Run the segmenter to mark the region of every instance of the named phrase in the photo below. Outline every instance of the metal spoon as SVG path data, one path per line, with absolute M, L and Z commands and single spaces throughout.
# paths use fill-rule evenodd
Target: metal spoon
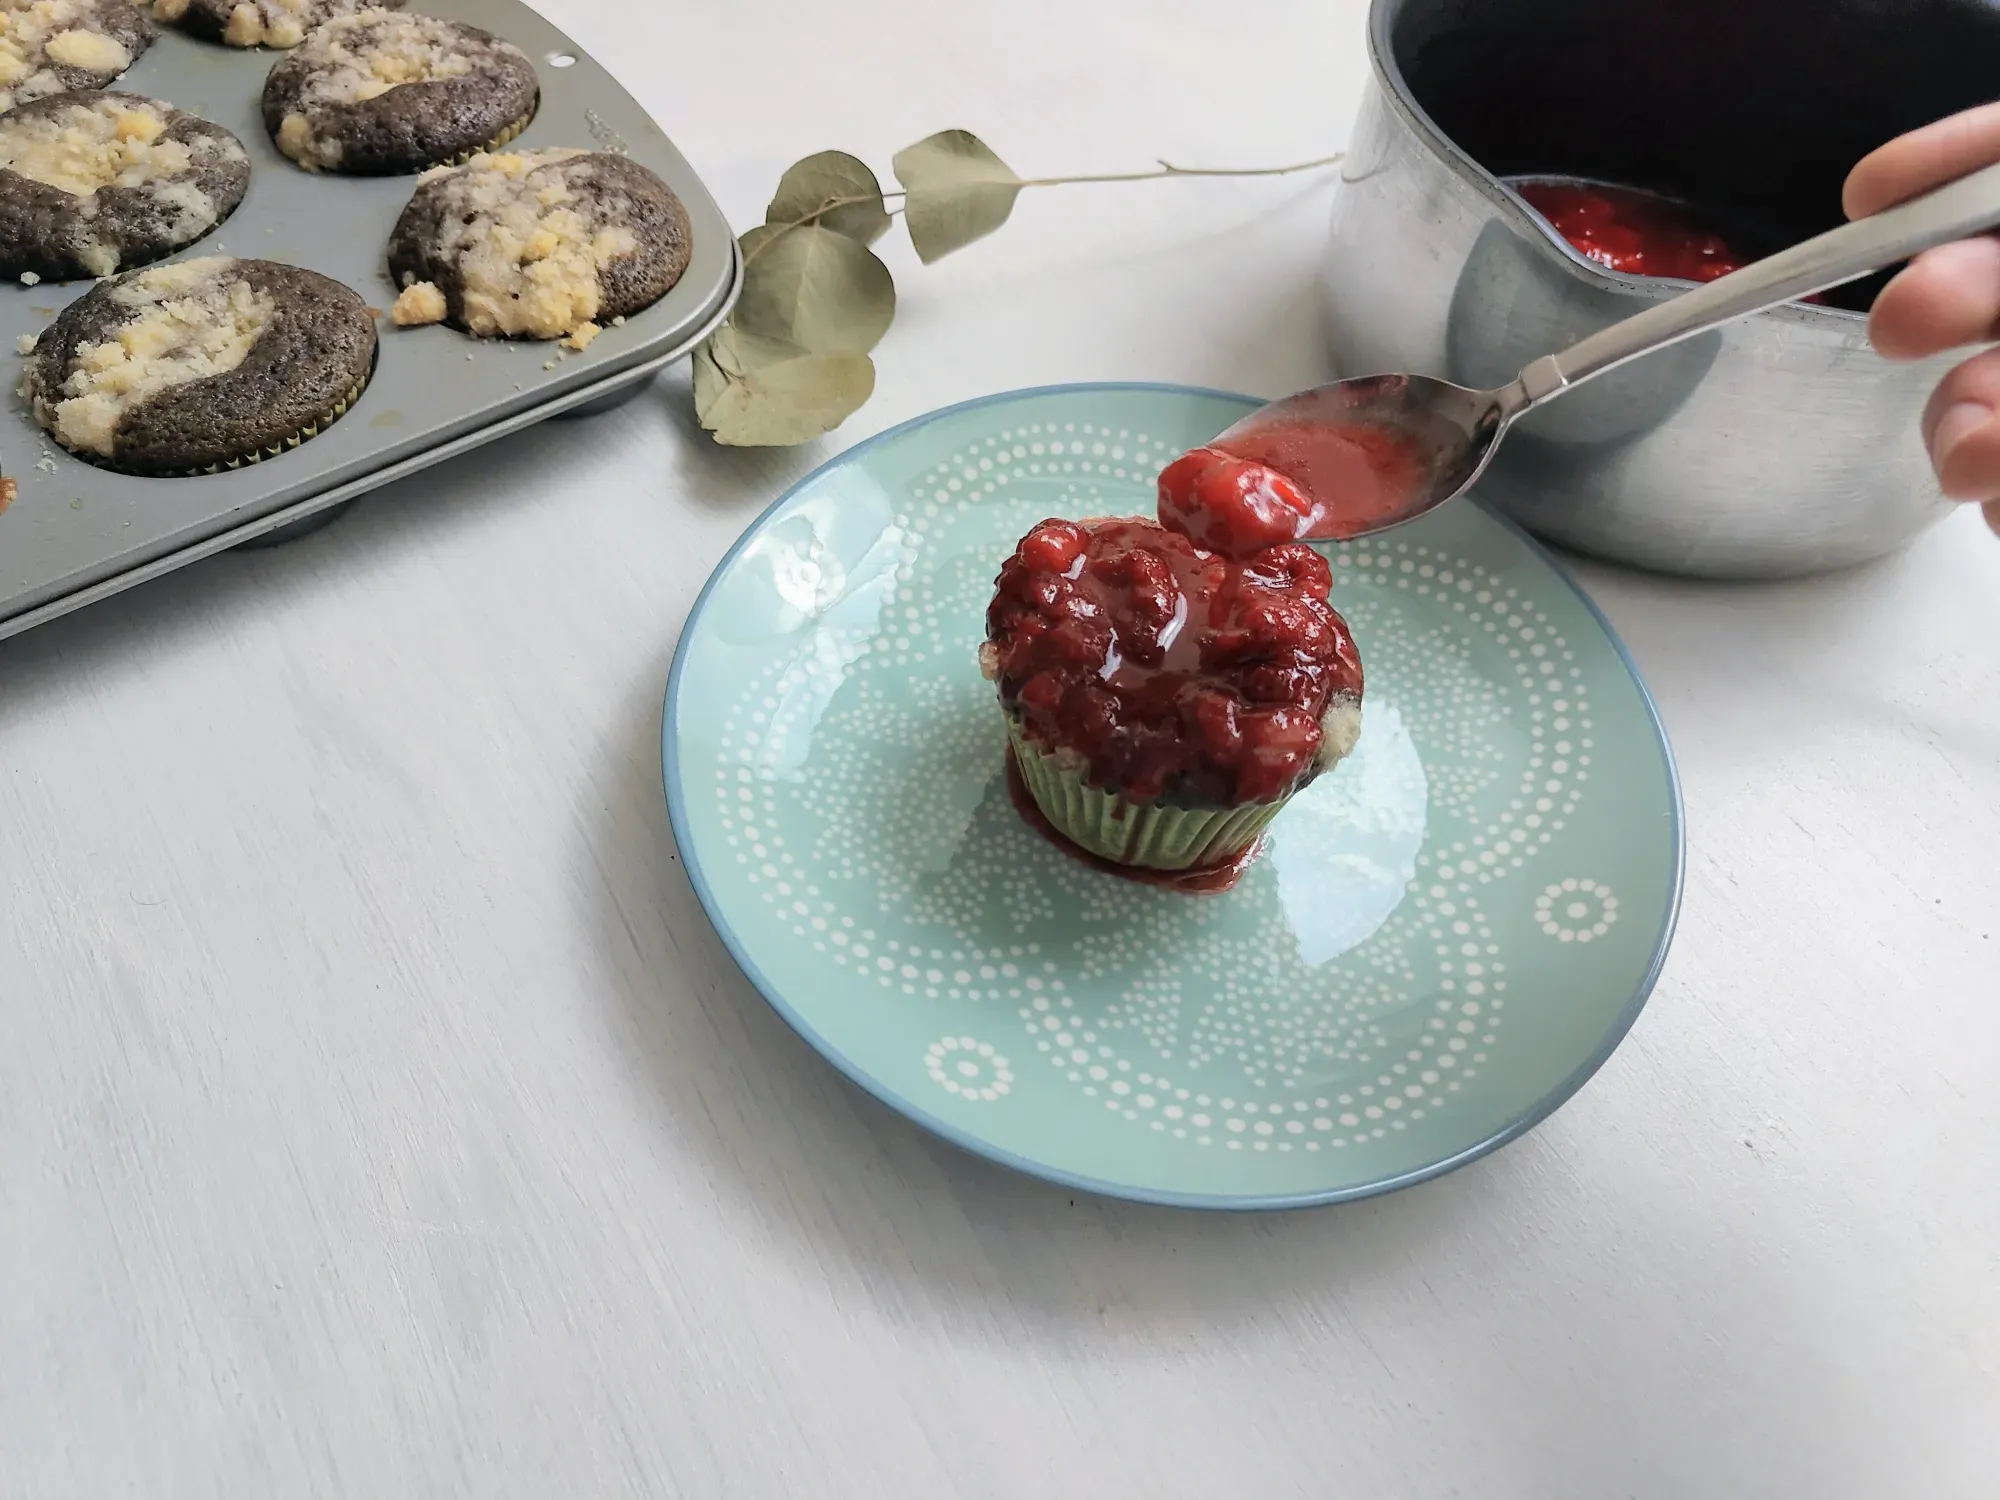
M 1427 376 L 1400 374 L 1357 377 L 1308 390 L 1258 409 L 1214 440 L 1213 446 L 1228 451 L 1232 441 L 1278 426 L 1349 431 L 1385 426 L 1413 443 L 1414 481 L 1383 510 L 1341 518 L 1338 497 L 1322 496 L 1324 518 L 1311 535 L 1350 538 L 1371 534 L 1417 518 L 1465 492 L 1487 467 L 1508 427 L 1525 412 L 1608 370 L 1736 319 L 1851 281 L 1929 248 L 2000 226 L 2000 165 L 1994 165 L 1871 217 L 1831 230 L 1652 307 L 1598 332 L 1562 352 L 1536 359 L 1513 381 L 1495 390 L 1476 390 Z M 1264 461 L 1284 473 L 1283 461 Z

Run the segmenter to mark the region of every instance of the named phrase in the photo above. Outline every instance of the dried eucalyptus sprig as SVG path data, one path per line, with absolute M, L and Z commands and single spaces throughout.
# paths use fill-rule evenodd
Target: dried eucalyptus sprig
M 1334 165 L 1341 155 L 1281 167 L 1241 169 L 1184 168 L 1162 160 L 1156 170 L 1022 179 L 971 132 L 947 129 L 896 153 L 891 165 L 902 190 L 884 193 L 872 169 L 851 154 L 828 150 L 798 161 L 784 173 L 763 223 L 739 237 L 745 260 L 745 285 L 732 315 L 694 355 L 693 386 L 697 418 L 719 443 L 742 446 L 786 446 L 806 442 L 837 426 L 870 398 L 875 369 L 868 355 L 895 318 L 896 292 L 889 270 L 869 248 L 900 214 L 919 259 L 927 264 L 991 233 L 1006 222 L 1022 189 L 1187 177 L 1284 175 Z

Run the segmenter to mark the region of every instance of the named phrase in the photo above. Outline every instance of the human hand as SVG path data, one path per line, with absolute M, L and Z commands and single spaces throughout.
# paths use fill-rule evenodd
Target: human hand
M 1877 351 L 1889 359 L 1917 359 L 1956 347 L 2000 341 L 2000 237 L 1989 235 L 1936 247 L 1917 256 L 1879 295 L 1870 314 L 1869 335 Z M 1938 385 L 1921 420 L 1923 436 L 1944 493 L 1953 499 L 1983 502 L 1987 523 L 2000 533 L 2000 349 L 1989 349 L 1959 364 Z M 1869 215 L 2000 160 L 2000 104 L 1987 104 L 1912 131 L 1871 152 L 1853 168 L 1844 186 L 1843 206 L 1850 219 Z

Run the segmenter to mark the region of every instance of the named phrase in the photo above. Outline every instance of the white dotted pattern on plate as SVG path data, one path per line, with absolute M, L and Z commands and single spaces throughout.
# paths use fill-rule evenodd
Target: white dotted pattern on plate
M 1508 970 L 1482 909 L 1480 892 L 1522 870 L 1564 830 L 1590 779 L 1592 723 L 1575 655 L 1539 609 L 1482 569 L 1427 547 L 1387 538 L 1337 552 L 1335 599 L 1363 639 L 1372 678 L 1418 685 L 1432 828 L 1406 899 L 1377 935 L 1336 966 L 1305 967 L 1281 931 L 1168 944 L 1169 929 L 1202 929 L 1211 908 L 1122 883 L 1063 860 L 1051 875 L 1018 849 L 992 862 L 962 857 L 965 850 L 1035 839 L 1000 798 L 984 796 L 1002 743 L 997 712 L 973 660 L 1000 555 L 925 547 L 974 502 L 997 499 L 1025 480 L 1057 480 L 1069 514 L 1095 514 L 1102 482 L 1145 483 L 1173 454 L 1145 435 L 1082 424 L 1027 424 L 984 438 L 919 478 L 892 528 L 894 591 L 870 629 L 842 629 L 822 620 L 745 690 L 727 716 L 715 784 L 728 848 L 764 901 L 813 952 L 911 998 L 1013 1011 L 1027 1045 L 1066 1082 L 1123 1119 L 1194 1147 L 1284 1152 L 1363 1145 L 1448 1106 L 1501 1040 Z M 1015 1072 L 989 1039 L 953 1033 L 929 1046 L 925 1067 L 936 1086 L 958 1098 L 990 1103 L 1009 1094 Z M 1616 920 L 1617 898 L 1596 880 L 1570 878 L 1547 887 L 1533 905 L 1537 927 L 1564 943 L 1600 938 Z M 846 729 L 812 770 L 811 797 L 824 827 L 809 849 L 787 846 L 777 800 L 801 796 L 800 780 L 773 767 L 800 759 L 815 713 L 795 711 L 801 696 Z M 1506 695 L 1473 668 L 1463 631 L 1487 637 L 1513 670 Z M 1382 607 L 1392 590 L 1465 618 L 1457 633 L 1413 631 L 1423 612 Z M 1052 959 L 1040 940 L 1061 906 L 1090 932 Z M 1067 972 L 1116 994 L 1086 1022 L 1060 976 Z M 1511 769 L 1493 731 L 1496 720 L 1525 726 L 1527 753 Z M 866 756 L 877 745 L 903 754 L 903 772 L 885 776 Z M 940 829 L 959 856 L 937 867 Z M 1407 954 L 1429 950 L 1431 971 L 1420 975 Z M 1330 1069 L 1343 1078 L 1337 1090 L 1311 1086 Z M 890 927 L 923 929 L 926 942 L 890 935 Z M 1016 532 L 1041 517 L 1021 509 Z

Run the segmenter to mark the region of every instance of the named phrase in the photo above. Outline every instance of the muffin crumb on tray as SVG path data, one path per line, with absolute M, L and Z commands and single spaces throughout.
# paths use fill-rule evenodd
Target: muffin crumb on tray
M 444 294 L 433 282 L 419 281 L 405 287 L 391 307 L 390 318 L 395 325 L 405 327 L 422 326 L 440 323 L 445 320 L 448 310 Z

